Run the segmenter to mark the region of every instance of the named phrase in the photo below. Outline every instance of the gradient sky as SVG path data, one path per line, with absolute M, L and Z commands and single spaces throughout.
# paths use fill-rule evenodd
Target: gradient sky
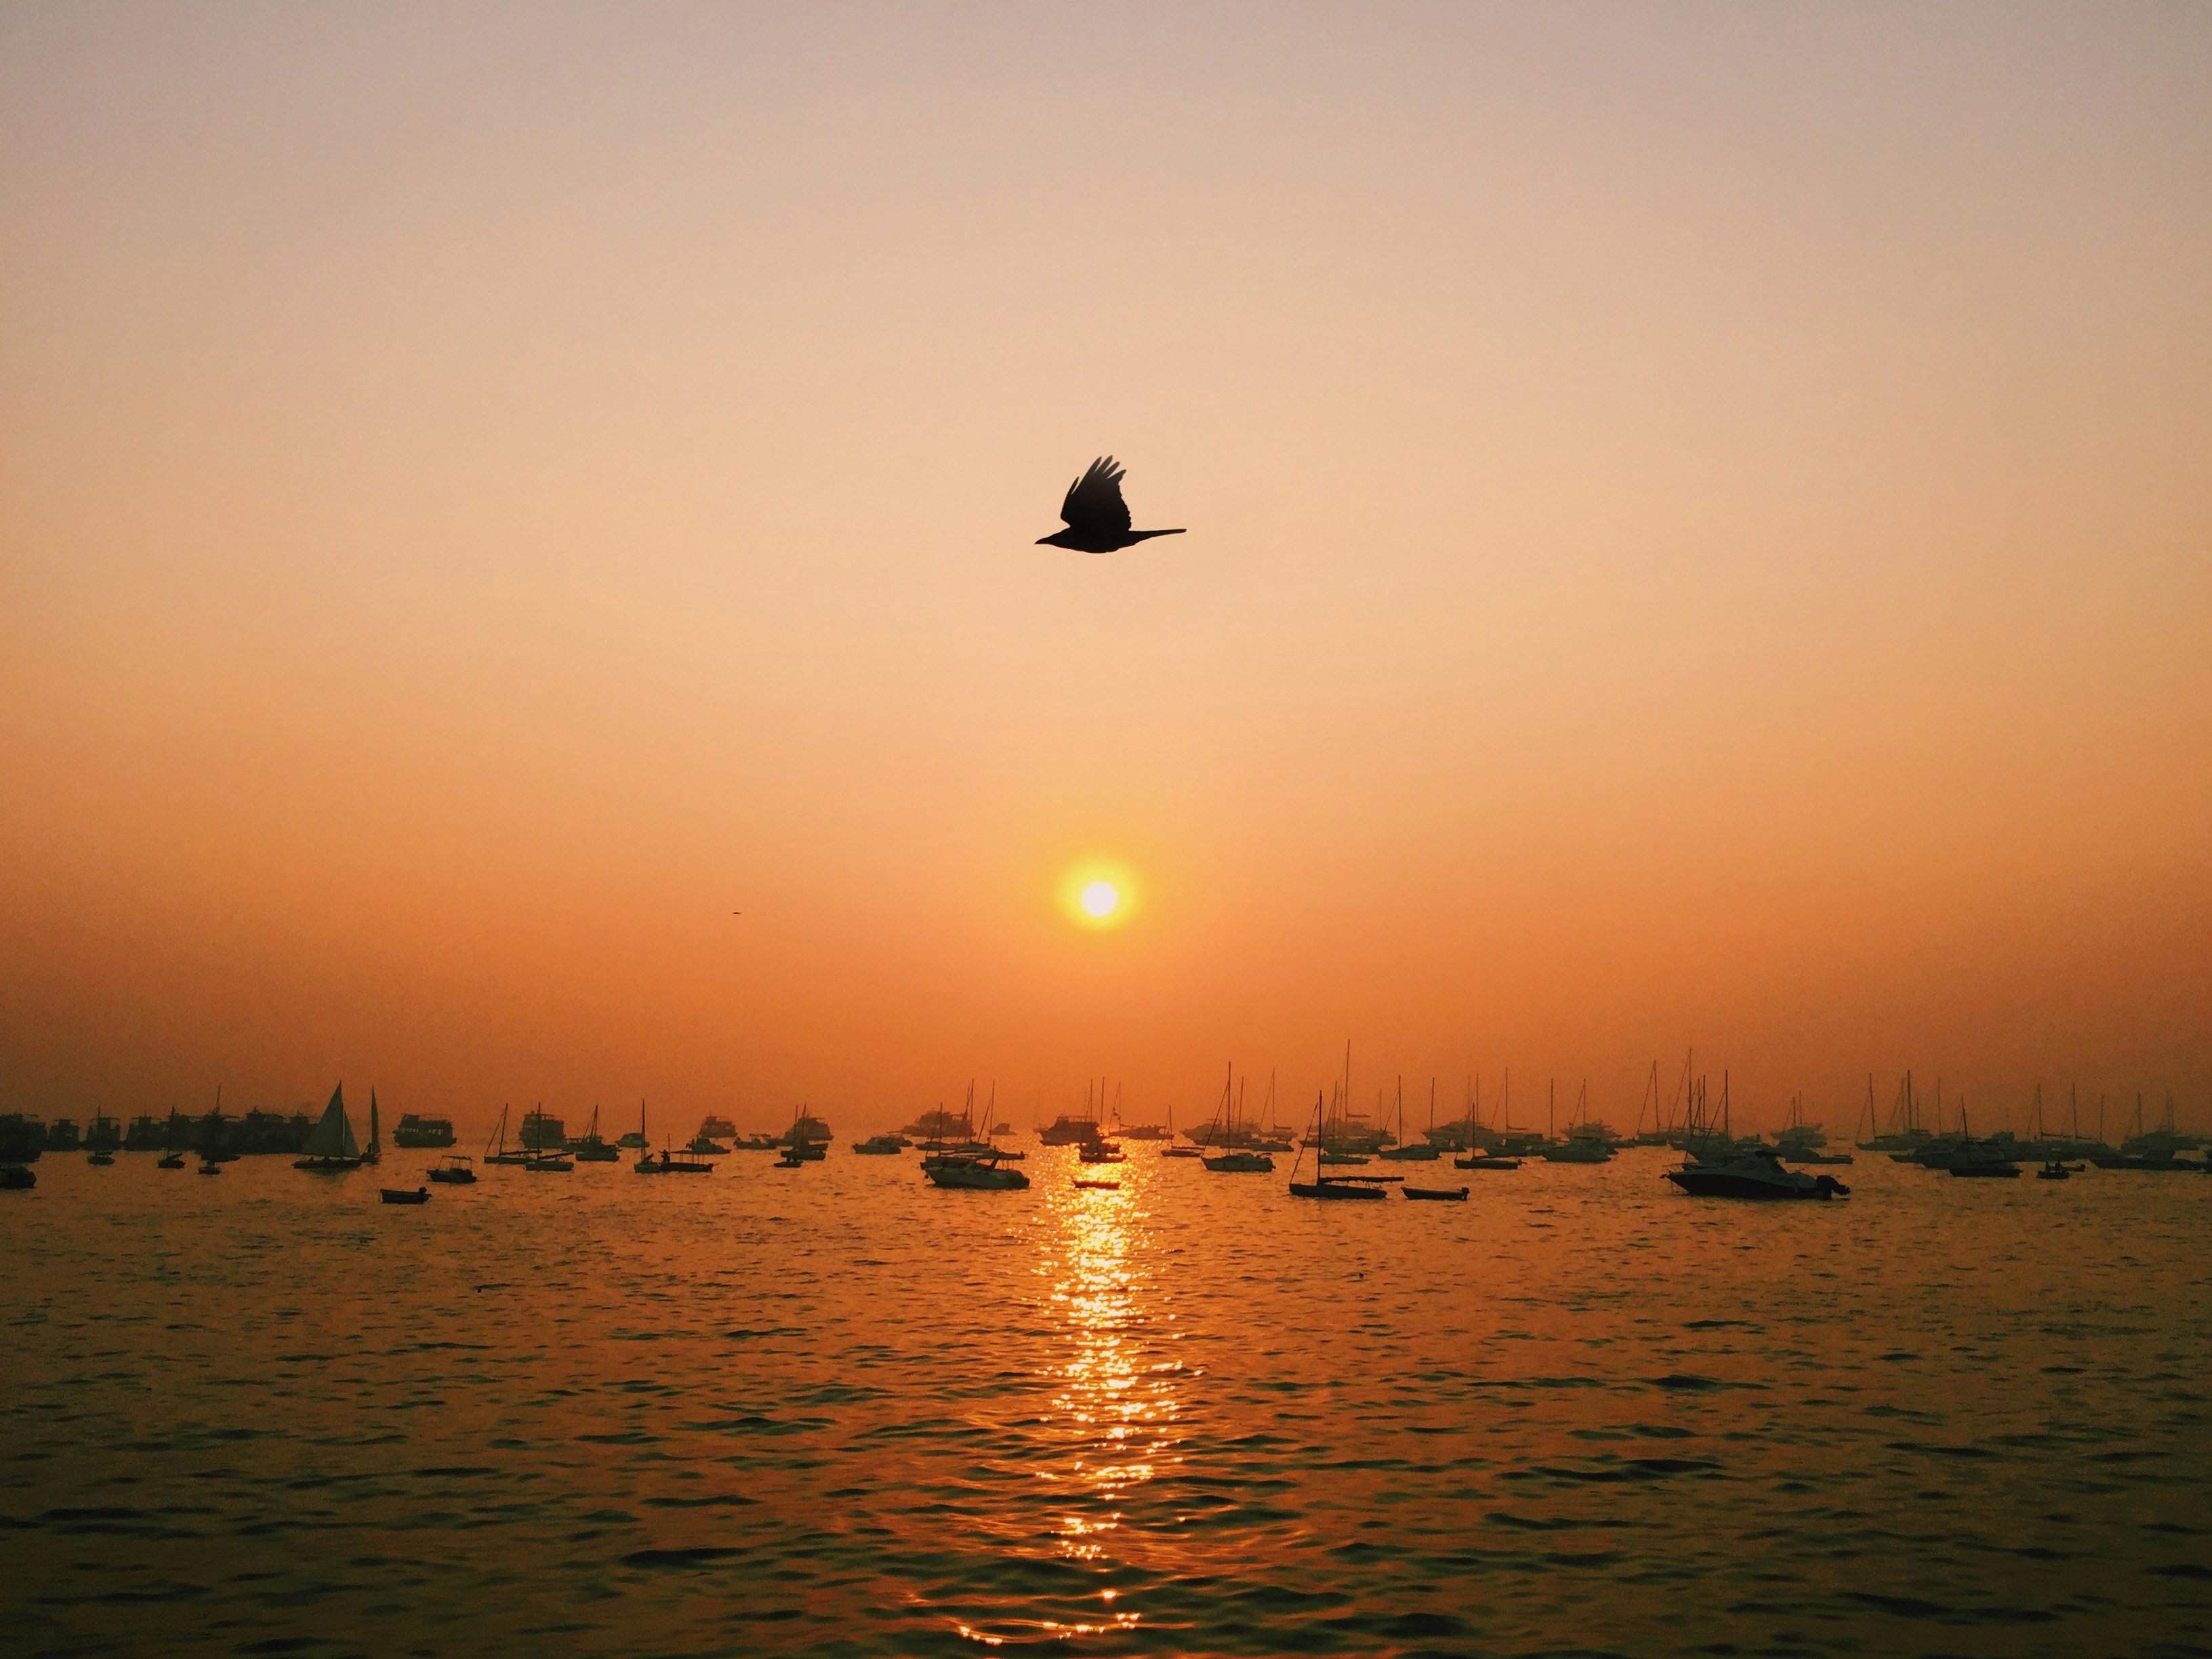
M 892 1123 L 981 1078 L 1019 1121 L 1079 1103 L 1086 1074 L 1125 1079 L 1131 1115 L 1207 1111 L 1228 1059 L 1306 1103 L 1353 1040 L 1356 1091 L 1512 1068 L 1517 1118 L 1554 1073 L 1625 1126 L 1653 1057 L 1670 1079 L 1689 1046 L 1753 1121 L 1805 1090 L 1835 1128 L 1907 1065 L 2002 1119 L 2037 1079 L 2212 1113 L 2212 16 L 2205 7 L 285 7 L 130 5 L 0 12 L 0 1108 L 68 1113 L 318 1099 L 333 1082 L 482 1125 L 507 1101 L 778 1121 L 803 1097 L 843 1130 Z M 1137 522 L 1191 534 L 1103 559 L 1036 548 L 1072 477 L 1102 452 L 1122 458 Z M 1140 899 L 1118 929 L 1073 926 L 1060 884 L 1093 859 L 1130 871 Z

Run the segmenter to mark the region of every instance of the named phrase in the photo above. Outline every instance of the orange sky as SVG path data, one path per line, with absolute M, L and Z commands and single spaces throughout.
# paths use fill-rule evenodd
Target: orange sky
M 992 1077 L 1018 1119 L 1078 1103 L 1087 1073 L 1125 1079 L 1132 1112 L 1207 1110 L 1229 1058 L 1306 1101 L 1353 1039 L 1356 1085 L 1514 1067 L 1516 1109 L 1554 1073 L 1619 1124 L 1691 1044 L 1753 1121 L 1805 1089 L 1834 1125 L 1907 1065 L 2002 1115 L 2034 1079 L 2212 1107 L 2212 15 L 2201 9 L 1980 9 L 1293 8 L 168 9 L 133 4 L 0 14 L 0 1108 L 54 1112 L 319 1098 L 333 1080 L 477 1125 L 506 1100 L 779 1120 L 803 1097 L 842 1128 L 887 1124 Z M 1035 547 L 1077 471 L 1118 454 L 1138 521 L 1191 534 L 1098 560 Z M 1145 901 L 1117 930 L 1072 926 L 1058 887 L 1087 858 L 1125 865 Z

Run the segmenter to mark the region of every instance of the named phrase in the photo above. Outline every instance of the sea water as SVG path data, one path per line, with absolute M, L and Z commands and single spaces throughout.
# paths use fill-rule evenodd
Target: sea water
M 1072 1151 L 1031 1148 L 1027 1192 L 939 1192 L 907 1158 L 855 1158 L 844 1146 L 798 1170 L 737 1154 L 708 1176 L 636 1176 L 624 1162 L 554 1175 L 497 1168 L 414 1209 L 380 1205 L 379 1185 L 416 1186 L 431 1153 L 335 1178 L 244 1159 L 211 1180 L 126 1154 L 108 1170 L 50 1156 L 34 1192 L 0 1194 L 6 1649 L 21 1654 L 951 1654 L 1019 1646 L 1073 1653 L 2200 1655 L 2212 1650 L 2212 1179 L 2088 1171 L 2068 1182 L 1960 1181 L 1860 1154 L 1847 1200 L 1771 1206 L 1685 1198 L 1662 1180 L 1668 1152 L 1471 1177 L 1425 1165 L 1414 1179 L 1473 1182 L 1468 1204 L 1297 1202 L 1276 1176 L 1227 1176 L 1133 1147 L 1117 1192 L 1075 1190 Z

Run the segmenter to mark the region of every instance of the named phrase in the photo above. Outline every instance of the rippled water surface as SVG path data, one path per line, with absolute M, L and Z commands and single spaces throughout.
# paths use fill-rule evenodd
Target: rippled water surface
M 791 1172 L 739 1154 L 708 1178 L 639 1178 L 620 1164 L 552 1176 L 500 1169 L 416 1210 L 379 1205 L 378 1183 L 415 1185 L 422 1153 L 339 1179 L 247 1159 L 212 1181 L 125 1155 L 110 1170 L 50 1156 L 35 1193 L 0 1193 L 7 1430 L 0 1485 L 14 1652 L 920 1655 L 1032 1645 L 1074 1653 L 2191 1654 L 2212 1653 L 2212 1179 L 2091 1172 L 2067 1183 L 1959 1182 L 1859 1157 L 1848 1202 L 1771 1207 L 1682 1199 L 1660 1180 L 1668 1153 L 1482 1178 L 1468 1206 L 1300 1204 L 1272 1176 L 1228 1176 L 1134 1150 L 1118 1194 L 1074 1191 L 1067 1152 L 1031 1148 L 1029 1193 L 941 1193 L 921 1184 L 914 1159 L 854 1158 L 841 1146 L 828 1163 Z

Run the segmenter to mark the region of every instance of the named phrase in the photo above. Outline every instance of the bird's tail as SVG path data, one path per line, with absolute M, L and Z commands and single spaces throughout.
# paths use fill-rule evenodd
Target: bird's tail
M 1139 540 L 1164 536 L 1187 533 L 1186 528 L 1175 528 L 1133 532 L 1133 538 Z

